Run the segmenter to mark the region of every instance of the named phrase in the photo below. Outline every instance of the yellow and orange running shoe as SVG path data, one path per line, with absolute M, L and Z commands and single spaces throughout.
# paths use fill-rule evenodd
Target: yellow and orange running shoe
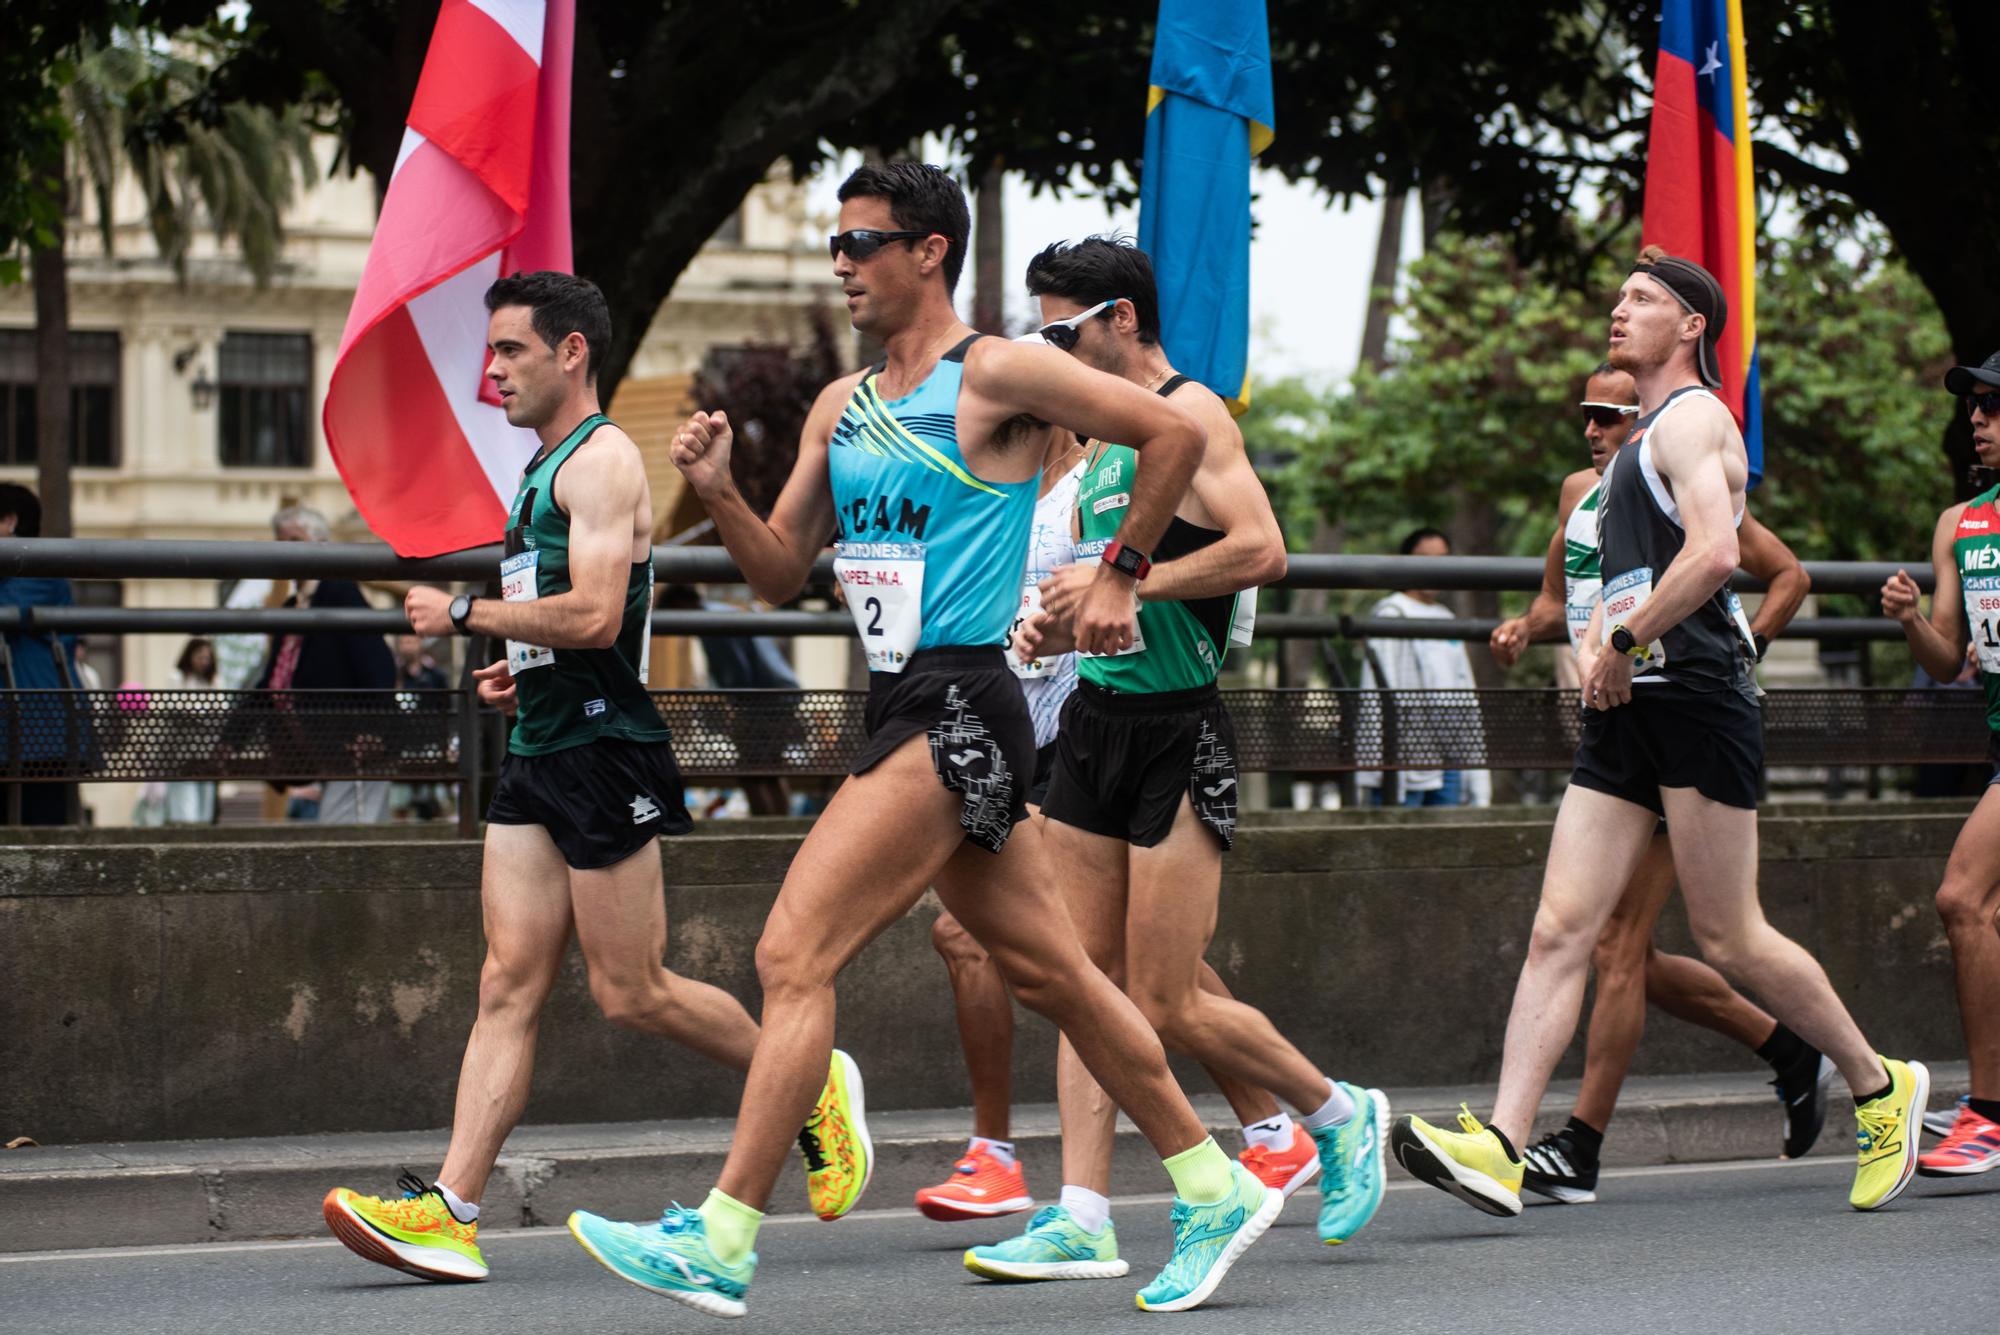
M 864 1088 L 860 1070 L 849 1054 L 835 1048 L 826 1085 L 797 1142 L 806 1171 L 809 1206 L 822 1220 L 835 1221 L 853 1209 L 866 1189 L 873 1169 L 872 1143 L 866 1126 Z
M 360 1257 L 428 1280 L 461 1282 L 485 1280 L 490 1272 L 476 1244 L 477 1223 L 459 1224 L 438 1192 L 413 1174 L 405 1173 L 396 1184 L 404 1193 L 399 1199 L 364 1196 L 345 1188 L 333 1188 L 323 1200 L 323 1214 L 334 1236 Z
M 1273 1150 L 1261 1145 L 1250 1145 L 1239 1154 L 1238 1161 L 1267 1187 L 1280 1191 L 1286 1200 L 1301 1187 L 1317 1178 L 1321 1170 L 1317 1144 L 1304 1128 L 1294 1123 L 1292 1144 L 1283 1150 Z
M 918 1190 L 914 1196 L 918 1210 L 928 1218 L 943 1221 L 958 1221 L 994 1217 L 1023 1211 L 1035 1205 L 1019 1162 L 1003 1163 L 981 1139 L 974 1139 L 966 1154 L 955 1164 L 952 1176 L 943 1183 Z

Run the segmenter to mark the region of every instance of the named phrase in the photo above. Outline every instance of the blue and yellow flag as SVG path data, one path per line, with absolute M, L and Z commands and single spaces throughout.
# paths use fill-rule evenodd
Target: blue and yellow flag
M 1250 400 L 1248 372 L 1251 213 L 1250 160 L 1272 141 L 1274 116 L 1265 0 L 1161 0 L 1150 78 L 1142 174 L 1139 245 L 1151 258 L 1158 283 L 1163 344 L 1176 367 L 1213 389 L 1240 415 Z

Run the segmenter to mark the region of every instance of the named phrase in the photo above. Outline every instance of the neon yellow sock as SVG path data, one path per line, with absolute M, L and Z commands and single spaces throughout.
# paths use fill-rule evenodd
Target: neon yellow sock
M 1232 1189 L 1231 1162 L 1211 1136 L 1199 1144 L 1164 1161 L 1164 1165 L 1173 1179 L 1177 1196 L 1191 1205 L 1208 1205 L 1218 1203 L 1227 1197 Z
M 700 1210 L 709 1247 L 717 1259 L 727 1265 L 736 1265 L 751 1253 L 763 1217 L 762 1213 L 738 1201 L 717 1189 L 712 1189 Z

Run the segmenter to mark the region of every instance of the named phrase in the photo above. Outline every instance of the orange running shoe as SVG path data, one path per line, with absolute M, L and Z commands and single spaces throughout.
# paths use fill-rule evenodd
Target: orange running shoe
M 1316 1145 L 1311 1136 L 1302 1126 L 1294 1123 L 1292 1144 L 1284 1150 L 1274 1151 L 1262 1145 L 1251 1145 L 1239 1154 L 1239 1162 L 1267 1187 L 1281 1192 L 1286 1199 L 1301 1187 L 1315 1179 L 1320 1174 L 1320 1162 Z
M 1034 1205 L 1018 1161 L 1006 1166 L 980 1142 L 975 1140 L 965 1156 L 956 1163 L 952 1176 L 940 1185 L 920 1189 L 915 1196 L 916 1207 L 927 1217 L 943 1222 L 988 1218 L 1027 1210 Z

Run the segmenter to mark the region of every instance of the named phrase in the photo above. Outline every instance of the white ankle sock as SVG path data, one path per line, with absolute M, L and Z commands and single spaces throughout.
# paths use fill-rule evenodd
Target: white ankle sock
M 1085 1232 L 1100 1233 L 1110 1222 L 1109 1200 L 1104 1195 L 1082 1187 L 1064 1185 L 1061 1190 L 1059 1204 Z
M 1356 1110 L 1355 1102 L 1339 1084 L 1329 1079 L 1330 1097 L 1317 1109 L 1300 1120 L 1309 1132 L 1340 1125 L 1351 1119 Z
M 1241 1131 L 1248 1146 L 1262 1146 L 1267 1149 L 1281 1151 L 1290 1148 L 1295 1136 L 1294 1124 L 1290 1115 L 1281 1111 L 1273 1118 L 1242 1126 Z
M 982 1148 L 1004 1167 L 1013 1168 L 1016 1162 L 1015 1146 L 1012 1142 L 995 1140 L 975 1136 L 971 1140 L 968 1152 L 975 1152 Z
M 440 1181 L 433 1184 L 453 1216 L 460 1224 L 469 1224 L 477 1221 L 481 1208 L 476 1204 L 466 1202 Z

